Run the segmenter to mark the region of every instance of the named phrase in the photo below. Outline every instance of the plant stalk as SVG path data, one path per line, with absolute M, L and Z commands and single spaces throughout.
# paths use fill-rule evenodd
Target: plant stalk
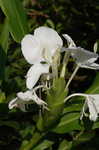
M 74 71 L 68 81 L 66 85 L 66 88 L 67 90 L 70 84 L 77 72 L 79 68 L 79 66 L 77 65 Z

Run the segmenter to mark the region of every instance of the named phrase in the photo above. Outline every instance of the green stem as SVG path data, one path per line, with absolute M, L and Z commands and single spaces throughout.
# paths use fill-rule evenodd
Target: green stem
M 53 64 L 52 67 L 52 73 L 54 78 L 58 78 L 58 69 L 57 64 Z
M 63 59 L 63 66 L 60 74 L 61 75 L 59 76 L 64 78 L 65 76 L 66 71 L 66 67 L 68 63 L 70 54 L 67 52 L 66 52 Z
M 79 68 L 79 66 L 77 65 L 74 71 L 68 81 L 66 85 L 66 88 L 67 90 L 72 80 L 76 74 Z

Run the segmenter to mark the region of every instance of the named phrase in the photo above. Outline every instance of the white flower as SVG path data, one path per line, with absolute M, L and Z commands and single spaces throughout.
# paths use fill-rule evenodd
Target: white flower
M 88 106 L 89 112 L 89 119 L 92 121 L 96 121 L 97 117 L 98 119 L 99 109 L 99 94 L 88 94 L 76 93 L 74 94 L 73 94 L 69 96 L 65 99 L 65 102 L 69 99 L 75 96 L 81 96 L 85 97 L 85 102 L 82 110 L 80 119 L 82 119 L 83 116 L 87 114 L 85 112 Z
M 32 99 L 32 92 L 31 91 L 27 91 L 25 92 L 21 92 L 17 93 L 17 97 L 10 101 L 8 107 L 10 108 L 8 109 L 13 109 L 15 106 L 15 108 L 19 108 L 23 111 L 27 111 L 25 109 L 25 104 L 29 104 L 29 103 Z
M 89 114 L 89 119 L 93 121 L 96 121 L 97 117 L 98 119 L 99 109 L 99 94 L 88 94 L 90 95 L 86 94 L 85 97 L 86 95 L 86 101 L 85 102 L 87 105 L 88 106 L 90 115 Z M 86 106 L 84 106 L 83 111 L 84 109 L 84 113 L 82 110 L 82 114 L 81 118 L 82 118 L 85 111 Z
M 14 107 L 17 108 L 21 109 L 22 111 L 26 111 L 25 107 L 27 103 L 28 104 L 32 104 L 34 102 L 38 104 L 39 105 L 41 105 L 45 107 L 46 109 L 47 107 L 46 106 L 47 104 L 41 99 L 37 96 L 36 92 L 37 88 L 36 90 L 34 89 L 31 91 L 29 90 L 25 92 L 19 92 L 17 93 L 17 97 L 10 101 L 8 107 L 10 108 L 8 109 L 13 109 Z
M 32 89 L 38 80 L 41 75 L 41 74 L 48 73 L 49 71 L 49 66 L 50 66 L 52 62 L 52 58 L 57 50 L 61 48 L 63 44 L 62 40 L 56 31 L 50 28 L 46 27 L 39 27 L 34 31 L 34 35 L 29 34 L 27 35 L 23 38 L 21 43 L 22 51 L 23 54 L 28 63 L 32 64 L 33 65 L 29 70 L 26 76 L 27 77 L 27 81 L 26 81 L 28 90 L 29 89 Z M 41 64 L 41 62 L 46 62 L 46 64 Z
M 78 66 L 82 68 L 97 69 L 99 69 L 99 64 L 95 63 L 94 63 L 98 58 L 98 54 L 94 53 L 95 52 L 91 52 L 87 50 L 85 50 L 85 49 L 80 47 L 76 47 L 76 45 L 68 34 L 66 37 L 66 34 L 64 37 L 68 40 L 66 41 L 70 44 L 68 44 L 68 48 L 63 48 L 62 51 L 66 51 L 70 53 L 71 55 L 75 60 Z M 66 38 L 67 36 L 68 38 Z

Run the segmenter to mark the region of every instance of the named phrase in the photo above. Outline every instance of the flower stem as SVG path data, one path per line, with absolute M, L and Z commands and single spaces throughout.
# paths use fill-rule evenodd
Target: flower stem
M 52 73 L 54 78 L 58 78 L 58 69 L 56 64 L 53 64 L 52 67 Z
M 78 96 L 86 97 L 88 95 L 81 93 L 75 93 L 70 95 L 64 99 L 64 102 L 68 102 L 66 101 L 73 97 Z
M 56 50 L 58 51 L 56 51 L 52 60 L 52 72 L 54 79 L 57 79 L 58 77 L 58 67 L 60 63 L 60 53 L 58 49 Z
M 67 52 L 66 52 L 64 56 L 63 62 L 63 66 L 60 74 L 61 75 L 59 76 L 64 78 L 66 71 L 66 66 L 67 66 L 70 54 Z
M 79 68 L 78 64 L 75 69 L 67 83 L 66 88 L 67 90 L 72 80 L 76 74 Z

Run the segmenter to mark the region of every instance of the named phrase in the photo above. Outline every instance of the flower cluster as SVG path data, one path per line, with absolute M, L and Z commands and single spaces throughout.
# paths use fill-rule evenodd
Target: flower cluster
M 64 48 L 63 46 L 62 51 L 67 51 L 74 59 L 77 65 L 77 66 L 74 72 L 68 82 L 66 86 L 67 87 L 68 87 L 77 71 L 78 71 L 79 67 L 83 68 L 94 69 L 99 69 L 99 64 L 94 63 L 98 58 L 98 54 L 89 51 L 84 49 L 85 48 L 77 47 L 76 45 L 69 35 L 65 34 L 63 35 L 65 39 L 66 39 L 68 44 L 68 48 Z M 85 102 L 83 107 L 82 110 L 80 119 L 82 119 L 83 115 L 87 116 L 85 112 L 88 106 L 89 110 L 89 114 L 90 112 L 89 118 L 90 120 L 95 121 L 96 121 L 97 117 L 98 117 L 99 109 L 99 94 L 85 94 L 79 93 L 75 93 L 67 97 L 66 98 L 64 101 L 65 102 L 69 99 L 76 96 L 83 96 L 85 98 Z
M 76 73 L 81 66 L 81 68 L 94 69 L 99 69 L 99 64 L 95 63 L 98 57 L 98 54 L 89 51 L 84 49 L 85 48 L 77 47 L 76 45 L 70 36 L 66 34 L 63 34 L 63 37 L 66 39 L 68 47 L 67 48 L 63 47 L 63 42 L 61 38 L 56 31 L 50 28 L 46 27 L 40 27 L 36 29 L 35 29 L 33 35 L 29 34 L 24 37 L 21 42 L 21 47 L 22 53 L 27 62 L 31 65 L 31 66 L 26 75 L 26 86 L 28 90 L 25 92 L 21 92 L 17 93 L 17 97 L 9 102 L 9 109 L 16 107 L 20 108 L 22 111 L 26 111 L 25 106 L 26 104 L 30 104 L 34 102 L 42 106 L 47 109 L 48 109 L 48 105 L 38 96 L 36 91 L 41 88 L 48 90 L 48 85 L 45 83 L 49 83 L 47 81 L 42 85 L 36 86 L 36 85 L 40 78 L 41 77 L 45 75 L 46 79 L 50 77 L 55 78 L 61 77 L 65 77 L 65 73 L 59 76 L 59 72 L 58 68 L 60 60 L 60 56 L 62 52 L 64 52 L 73 58 L 77 66 L 74 71 L 67 83 L 66 86 L 66 90 L 68 89 L 71 82 Z M 64 102 L 65 102 L 69 99 L 75 96 L 83 96 L 85 99 L 85 103 L 82 110 L 80 120 L 86 113 L 86 109 L 88 106 L 89 110 L 89 119 L 93 121 L 96 121 L 99 111 L 99 95 L 97 94 L 89 94 L 75 93 L 65 98 Z M 66 68 L 66 63 L 63 61 L 63 70 L 65 65 Z M 64 58 L 67 59 L 69 58 Z M 50 79 L 49 82 L 50 84 Z
M 31 66 L 26 75 L 26 86 L 29 90 L 25 92 L 21 92 L 17 93 L 17 97 L 11 101 L 10 101 L 9 105 L 9 109 L 12 109 L 13 107 L 17 107 L 24 111 L 25 111 L 25 104 L 30 104 L 31 100 L 33 102 L 35 102 L 40 105 L 46 105 L 46 103 L 39 98 L 36 93 L 34 87 L 38 81 L 41 75 L 48 74 L 50 66 L 52 66 L 52 68 L 55 68 L 57 66 L 53 67 L 55 64 L 54 60 L 54 56 L 56 56 L 57 52 L 61 50 L 63 43 L 62 39 L 60 37 L 56 31 L 50 28 L 46 27 L 39 27 L 34 31 L 34 35 L 29 34 L 24 37 L 21 42 L 21 48 L 23 55 L 24 56 L 26 60 Z M 44 88 L 43 86 L 42 88 Z

